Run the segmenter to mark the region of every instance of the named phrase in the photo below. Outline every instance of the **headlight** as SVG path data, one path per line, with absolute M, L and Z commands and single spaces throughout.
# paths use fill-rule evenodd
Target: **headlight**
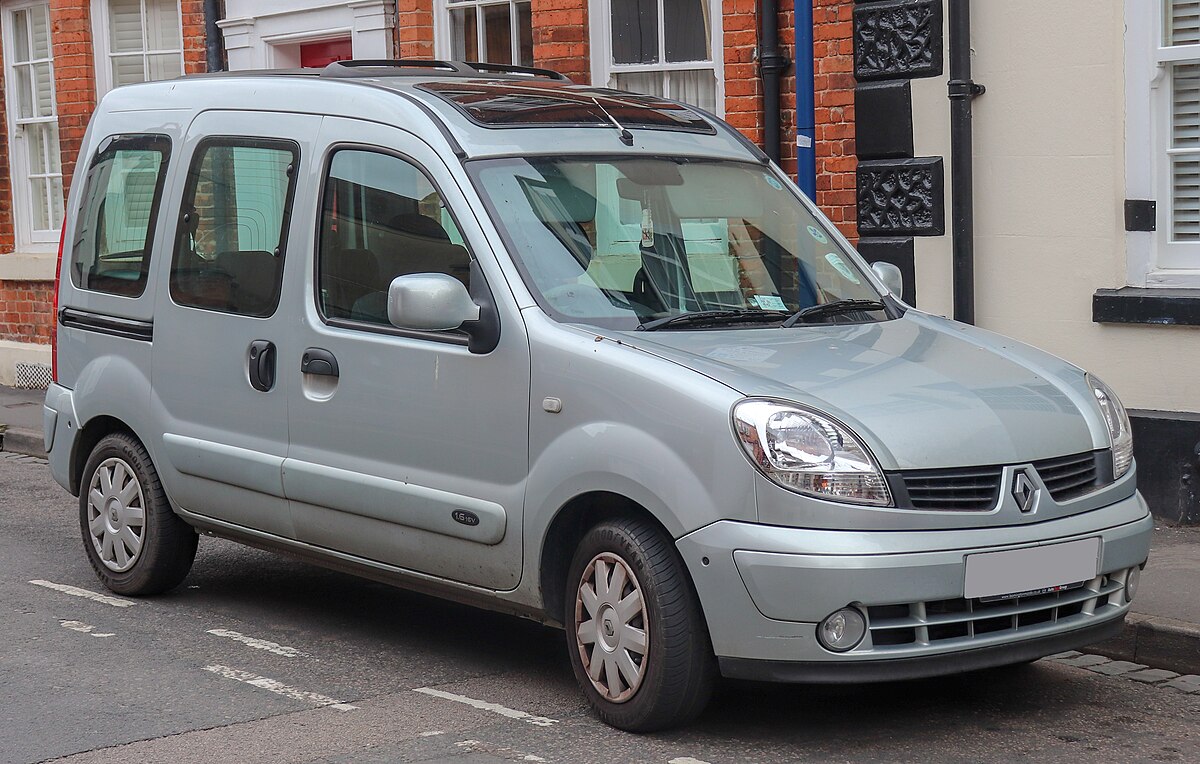
M 751 399 L 739 403 L 732 409 L 735 432 L 752 462 L 769 478 L 781 486 L 800 493 L 825 499 L 883 506 L 891 505 L 891 497 L 884 477 L 871 454 L 849 430 L 829 417 L 793 404 Z
M 1110 436 L 1114 471 L 1114 479 L 1122 477 L 1129 469 L 1133 459 L 1133 447 L 1130 421 L 1123 405 L 1109 387 L 1092 375 L 1088 373 L 1087 380 L 1107 424 Z

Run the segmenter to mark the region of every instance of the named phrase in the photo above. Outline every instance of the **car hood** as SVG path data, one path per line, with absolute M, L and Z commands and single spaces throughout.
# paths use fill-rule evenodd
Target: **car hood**
M 776 398 L 806 404 L 840 419 L 866 440 L 885 470 L 1021 463 L 1108 447 L 1108 436 L 1081 369 L 1056 357 L 991 332 L 910 310 L 900 319 L 870 324 L 830 324 L 764 329 L 724 329 L 707 331 L 601 332 L 612 339 L 675 362 L 718 381 L 747 396 Z

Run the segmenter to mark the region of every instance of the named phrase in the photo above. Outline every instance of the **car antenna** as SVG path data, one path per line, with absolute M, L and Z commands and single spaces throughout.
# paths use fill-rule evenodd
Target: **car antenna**
M 601 111 L 611 122 L 614 127 L 620 131 L 620 140 L 627 146 L 633 146 L 634 142 L 633 134 L 619 123 L 617 119 L 605 108 L 597 98 L 593 96 L 592 100 Z

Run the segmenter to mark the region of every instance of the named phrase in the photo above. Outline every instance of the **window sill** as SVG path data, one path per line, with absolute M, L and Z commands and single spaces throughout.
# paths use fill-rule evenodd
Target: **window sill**
M 0 254 L 0 281 L 55 281 L 58 262 L 57 251 L 43 253 L 33 252 L 25 252 Z
M 1093 297 L 1093 322 L 1100 323 L 1200 326 L 1200 289 L 1178 289 L 1125 287 L 1120 289 L 1101 289 L 1096 291 Z

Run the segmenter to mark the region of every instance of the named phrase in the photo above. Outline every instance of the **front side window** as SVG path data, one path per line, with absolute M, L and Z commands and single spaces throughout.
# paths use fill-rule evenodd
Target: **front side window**
M 508 0 L 500 2 L 488 2 L 484 0 L 446 0 L 441 21 L 448 44 L 449 57 L 455 60 L 533 66 L 533 42 L 531 4 L 528 0 Z
M 683 101 L 715 113 L 722 113 L 720 43 L 714 44 L 714 36 L 719 37 L 721 6 L 708 0 L 596 0 L 591 7 L 599 22 L 593 25 L 592 45 L 600 67 L 594 67 L 594 82 L 604 82 L 610 87 Z
M 546 310 L 559 319 L 619 328 L 635 328 L 690 313 L 719 313 L 743 326 L 781 323 L 806 308 L 825 306 L 810 315 L 827 320 L 878 320 L 887 316 L 879 295 L 853 256 L 836 242 L 826 226 L 765 166 L 737 162 L 671 159 L 542 157 L 477 161 L 467 163 L 533 293 Z M 831 303 L 860 310 L 833 310 Z
M 71 279 L 78 288 L 134 297 L 141 295 L 145 289 L 156 223 L 170 152 L 170 139 L 164 136 L 117 136 L 105 143 L 88 168 L 71 248 Z
M 295 187 L 295 168 L 299 158 L 298 148 L 292 142 L 264 139 L 219 138 L 206 141 L 197 149 L 188 177 L 180 215 L 170 282 L 170 295 L 177 304 L 251 316 L 267 316 L 274 312 L 279 299 L 287 230 Z
M 442 198 L 428 177 L 412 162 L 396 156 L 367 151 L 346 149 L 333 154 L 324 188 L 317 272 L 318 304 L 324 317 L 388 327 L 387 294 L 390 282 L 398 276 L 417 273 L 440 273 L 452 275 L 470 287 L 470 257 L 457 227 Z
M 135 83 L 179 77 L 183 74 L 183 51 L 180 0 L 93 0 L 93 13 L 97 56 L 98 84 L 103 90 Z

